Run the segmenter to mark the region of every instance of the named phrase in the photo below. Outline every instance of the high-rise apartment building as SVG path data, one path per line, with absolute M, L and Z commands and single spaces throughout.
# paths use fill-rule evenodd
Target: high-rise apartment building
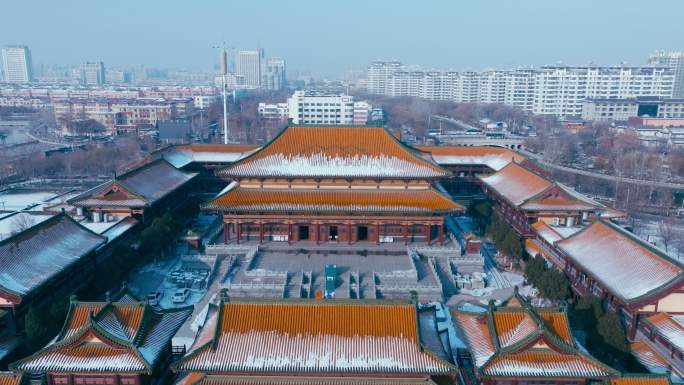
M 286 87 L 286 66 L 284 58 L 273 57 L 266 60 L 261 84 L 263 88 L 270 90 L 280 90 Z
M 389 86 L 390 79 L 392 79 L 394 72 L 399 71 L 404 69 L 403 65 L 397 61 L 386 62 L 378 61 L 372 63 L 368 70 L 368 92 L 374 94 L 384 94 L 384 92 Z
M 2 61 L 4 72 L 4 79 L 6 82 L 19 83 L 26 83 L 33 80 L 32 65 L 30 50 L 27 46 L 15 45 L 7 46 L 2 49 Z
M 678 98 L 684 98 L 684 52 L 678 51 L 671 51 L 667 52 L 663 51 L 657 51 L 648 58 L 648 63 L 651 65 L 669 67 L 674 73 L 674 86 L 673 97 Z
M 237 52 L 236 63 L 236 76 L 238 77 L 243 76 L 246 88 L 257 88 L 261 86 L 262 62 L 264 58 L 264 53 L 262 49 L 256 50 L 241 50 Z
M 510 105 L 538 114 L 549 114 L 563 116 L 576 116 L 581 115 L 584 100 L 588 98 L 628 98 L 644 96 L 672 97 L 675 75 L 673 70 L 664 66 L 631 67 L 581 66 L 545 66 L 537 69 L 497 70 L 478 72 L 429 71 L 407 70 L 399 62 L 374 62 L 368 69 L 368 89 L 370 93 L 392 96 L 410 96 L 436 100 L 451 100 L 457 102 L 467 102 L 494 103 Z
M 104 63 L 100 61 L 101 62 L 88 62 L 81 64 L 79 71 L 81 83 L 85 85 L 103 85 L 105 82 L 105 68 Z

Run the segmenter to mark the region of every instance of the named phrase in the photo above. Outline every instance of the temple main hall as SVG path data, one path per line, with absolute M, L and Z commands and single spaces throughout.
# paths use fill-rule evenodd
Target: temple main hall
M 222 213 L 224 222 L 224 242 L 229 243 L 279 241 L 291 243 L 301 241 L 323 243 L 393 242 L 439 244 L 444 242 L 444 218 L 446 214 L 463 211 L 463 207 L 453 201 L 438 188 L 437 181 L 450 176 L 451 172 L 438 165 L 429 153 L 406 145 L 382 127 L 370 126 L 290 126 L 264 146 L 238 161 L 218 171 L 217 175 L 230 183 L 217 197 L 204 206 L 204 210 Z

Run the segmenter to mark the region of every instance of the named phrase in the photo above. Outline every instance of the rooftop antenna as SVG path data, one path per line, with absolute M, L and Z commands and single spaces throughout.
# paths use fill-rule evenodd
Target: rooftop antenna
M 220 62 L 220 68 L 222 79 L 223 110 L 224 144 L 228 144 L 228 129 L 227 106 L 227 96 L 226 92 L 227 84 L 226 77 L 228 68 L 227 63 L 227 58 L 226 45 L 224 41 L 221 47 L 215 46 L 211 48 L 220 48 L 220 54 L 219 58 Z

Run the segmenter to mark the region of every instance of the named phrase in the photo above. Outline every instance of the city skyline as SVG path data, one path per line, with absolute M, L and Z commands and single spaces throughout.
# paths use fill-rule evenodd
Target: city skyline
M 328 3 L 301 2 L 299 6 L 269 1 L 223 4 L 200 7 L 156 1 L 141 3 L 126 1 L 102 5 L 94 14 L 81 0 L 59 5 L 41 1 L 38 6 L 19 3 L 5 4 L 5 15 L 15 16 L 32 13 L 29 23 L 19 17 L 8 17 L 0 26 L 0 45 L 25 44 L 32 48 L 34 65 L 47 64 L 63 65 L 102 60 L 111 68 L 139 65 L 163 68 L 185 68 L 195 70 L 211 70 L 216 64 L 216 53 L 212 46 L 224 41 L 230 46 L 242 49 L 265 48 L 267 56 L 285 57 L 292 71 L 309 71 L 318 76 L 338 76 L 349 70 L 362 70 L 373 60 L 398 60 L 428 68 L 474 70 L 563 63 L 577 65 L 593 62 L 606 65 L 627 62 L 633 65 L 645 64 L 645 58 L 656 49 L 680 50 L 684 26 L 677 22 L 677 15 L 684 13 L 684 4 L 666 0 L 651 2 L 651 9 L 668 9 L 656 18 L 644 18 L 642 8 L 621 2 L 594 3 L 582 0 L 567 4 L 560 19 L 557 7 L 535 0 L 520 2 L 491 1 L 462 4 L 430 1 L 419 7 L 398 7 L 397 3 L 382 0 L 366 4 L 360 2 Z M 149 29 L 150 15 L 155 15 L 168 22 L 155 24 L 154 32 Z M 657 31 L 657 39 L 644 31 Z M 304 35 L 300 31 L 317 31 Z

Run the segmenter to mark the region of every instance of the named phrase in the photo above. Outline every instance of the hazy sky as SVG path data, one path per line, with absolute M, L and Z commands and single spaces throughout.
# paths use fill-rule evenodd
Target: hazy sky
M 570 64 L 585 64 L 591 61 L 603 64 L 617 64 L 622 61 L 643 65 L 647 55 L 658 48 L 684 50 L 684 0 L 344 0 L 252 0 L 238 1 L 212 0 L 2 0 L 0 7 L 0 44 L 29 44 L 36 64 L 74 64 L 88 60 L 103 60 L 108 67 L 140 64 L 169 68 L 209 69 L 217 60 L 217 53 L 210 47 L 226 40 L 230 46 L 241 48 L 264 47 L 267 56 L 281 56 L 287 59 L 289 70 L 310 70 L 317 74 L 340 75 L 344 70 L 365 68 L 370 61 L 378 59 L 396 59 L 423 67 L 461 70 L 549 64 L 561 61 Z

